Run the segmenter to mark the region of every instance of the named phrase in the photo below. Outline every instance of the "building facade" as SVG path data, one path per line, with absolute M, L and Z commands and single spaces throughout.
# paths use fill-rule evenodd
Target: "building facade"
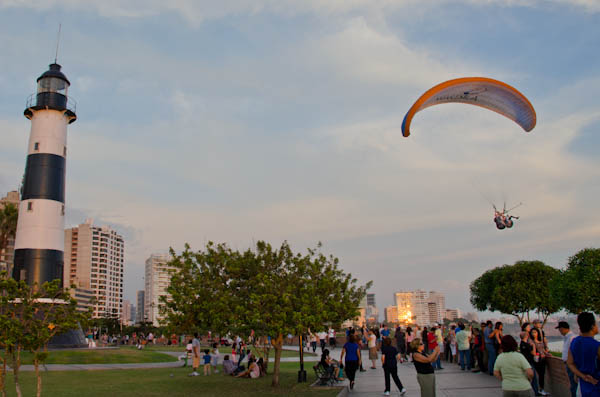
M 385 308 L 385 319 L 386 323 L 391 324 L 397 324 L 399 323 L 398 312 L 397 306 L 389 306 Z
M 131 325 L 131 306 L 132 306 L 129 300 L 124 300 L 123 302 L 121 316 L 120 320 L 122 325 Z
M 95 300 L 92 318 L 100 318 L 104 317 L 121 318 L 123 307 L 124 238 L 109 226 L 93 226 L 93 220 L 88 219 L 85 223 L 73 228 L 65 230 L 65 252 L 64 283 L 79 288 L 94 290 Z
M 145 316 L 145 291 L 143 290 L 139 290 L 136 294 L 137 301 L 136 304 L 136 320 L 134 320 L 138 323 L 141 323 L 146 321 Z
M 459 318 L 461 318 L 462 313 L 461 313 L 460 309 L 446 309 L 445 312 L 445 318 L 451 321 L 453 321 Z
M 12 274 L 12 270 L 14 262 L 14 254 L 15 240 L 13 235 L 8 240 L 6 248 L 0 251 L 0 271 L 7 271 L 9 275 Z M 18 191 L 9 191 L 6 196 L 0 199 L 0 209 L 3 209 L 6 204 L 13 204 L 18 210 L 20 200 Z
M 157 327 L 162 318 L 159 311 L 160 303 L 160 296 L 166 296 L 168 300 L 170 296 L 166 290 L 170 284 L 171 275 L 177 269 L 169 264 L 171 258 L 169 254 L 153 254 L 146 260 L 145 275 L 145 284 L 144 315 L 148 322 L 152 322 Z
M 423 290 L 415 290 L 413 291 L 402 291 L 395 293 L 394 298 L 397 310 L 398 320 L 401 324 L 415 324 L 423 326 L 438 323 L 442 323 L 445 310 L 445 297 L 440 293 L 433 291 L 428 292 Z

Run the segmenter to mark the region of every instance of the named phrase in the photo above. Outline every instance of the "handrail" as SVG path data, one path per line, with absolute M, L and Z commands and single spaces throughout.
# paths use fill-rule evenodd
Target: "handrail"
M 66 106 L 66 110 L 70 110 L 71 112 L 76 113 L 76 111 L 77 103 L 75 99 L 69 96 L 66 96 L 67 100 Z M 38 93 L 34 93 L 29 96 L 28 97 L 26 101 L 26 108 L 30 108 L 38 106 L 37 105 L 37 97 Z M 58 94 L 61 95 L 63 94 Z

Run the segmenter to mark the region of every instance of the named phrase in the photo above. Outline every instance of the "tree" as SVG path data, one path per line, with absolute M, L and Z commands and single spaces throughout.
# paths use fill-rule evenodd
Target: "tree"
M 553 282 L 554 289 L 557 291 L 557 298 L 567 311 L 576 314 L 588 310 L 600 314 L 600 249 L 594 248 L 585 248 L 569 258 L 566 269 L 562 271 L 558 281 Z
M 276 350 L 272 385 L 278 387 L 280 362 L 284 335 L 305 333 L 308 329 L 322 327 L 327 323 L 339 323 L 358 314 L 358 306 L 371 282 L 360 288 L 356 280 L 338 268 L 338 259 L 331 256 L 327 257 L 318 251 L 320 245 L 304 254 L 294 254 L 286 241 L 277 250 L 264 241 L 258 241 L 254 250 L 250 249 L 243 252 L 233 251 L 224 244 L 208 243 L 205 251 L 191 253 L 188 245 L 180 256 L 173 253 L 171 264 L 179 269 L 172 276 L 170 288 L 171 299 L 163 301 L 162 309 L 170 325 L 189 332 L 196 330 L 217 332 L 222 335 L 229 332 L 247 336 L 253 332 L 259 338 L 271 337 L 271 346 Z
M 23 281 L 17 281 L 8 277 L 4 271 L 0 276 L 0 334 L 6 355 L 3 360 L 3 370 L 6 370 L 6 359 L 10 358 L 17 396 L 22 396 L 19 381 L 19 371 L 21 363 L 21 351 L 28 351 L 33 353 L 33 360 L 37 382 L 37 397 L 41 396 L 42 382 L 39 366 L 47 357 L 47 347 L 51 339 L 56 335 L 76 328 L 89 317 L 89 313 L 79 312 L 75 300 L 70 294 L 68 289 L 61 288 L 59 280 L 44 283 L 41 287 L 37 285 L 29 286 Z
M 470 290 L 471 294 L 470 301 L 475 308 L 481 311 L 487 310 L 494 311 L 499 311 L 503 313 L 513 315 L 518 318 L 521 325 L 525 317 L 531 310 L 537 310 L 543 317 L 545 322 L 549 315 L 561 309 L 549 286 L 550 282 L 559 275 L 559 270 L 546 265 L 540 261 L 519 261 L 512 265 L 506 265 L 489 270 L 471 283 Z
M 18 210 L 16 206 L 11 203 L 6 203 L 0 210 L 0 253 L 7 248 L 9 239 L 15 237 L 16 233 L 17 222 L 18 214 Z

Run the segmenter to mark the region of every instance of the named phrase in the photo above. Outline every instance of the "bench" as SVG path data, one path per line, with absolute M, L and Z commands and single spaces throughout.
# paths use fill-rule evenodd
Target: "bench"
M 326 368 L 325 369 L 320 362 L 313 367 L 320 386 L 333 386 L 337 381 L 335 377 L 334 371 L 331 371 Z

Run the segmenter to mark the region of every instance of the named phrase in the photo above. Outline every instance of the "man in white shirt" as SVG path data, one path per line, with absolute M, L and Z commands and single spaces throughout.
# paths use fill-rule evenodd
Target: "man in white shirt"
M 577 336 L 574 333 L 570 331 L 570 327 L 568 323 L 563 321 L 559 321 L 557 328 L 563 337 L 562 359 L 565 364 L 566 369 L 570 383 L 570 389 L 571 397 L 576 397 L 577 393 L 577 381 L 575 381 L 573 372 L 569 368 L 566 364 L 568 357 L 568 355 L 572 340 Z
M 328 331 L 329 344 L 331 349 L 334 349 L 336 346 L 336 333 L 335 331 L 331 326 Z
M 326 347 L 326 343 L 327 333 L 326 331 L 322 331 L 317 334 L 317 335 L 319 339 L 322 352 Z

